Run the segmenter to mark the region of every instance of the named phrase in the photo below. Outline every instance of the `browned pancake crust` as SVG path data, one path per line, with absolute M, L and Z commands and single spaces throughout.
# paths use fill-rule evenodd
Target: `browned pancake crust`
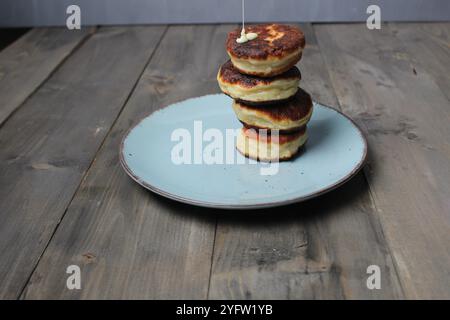
M 253 129 L 257 130 L 261 129 L 265 129 L 269 132 L 271 132 L 272 129 L 264 127 L 260 127 L 255 125 L 250 125 L 240 120 L 239 120 L 243 126 L 244 127 L 247 129 Z M 281 134 L 290 134 L 301 131 L 307 125 L 305 125 L 301 127 L 284 130 L 276 130 Z
M 236 39 L 240 37 L 241 32 L 240 28 L 234 30 L 229 33 L 226 43 L 227 50 L 233 57 L 244 59 L 248 58 L 264 60 L 270 57 L 277 57 L 281 58 L 301 48 L 302 50 L 305 46 L 305 37 L 303 32 L 297 27 L 288 25 L 272 24 L 265 24 L 261 25 L 247 26 L 246 29 L 247 34 L 251 32 L 259 34 L 256 39 L 243 43 L 237 43 Z M 265 40 L 268 37 L 272 36 L 271 32 L 284 33 L 280 38 L 276 39 L 272 42 Z
M 259 140 L 263 141 L 264 142 L 269 143 L 271 142 L 271 138 L 272 136 L 268 130 L 266 134 L 259 134 L 259 130 L 257 129 L 252 128 L 244 127 L 243 131 L 244 135 L 250 139 Z M 278 136 L 278 142 L 280 145 L 286 143 L 290 142 L 296 139 L 302 135 L 306 132 L 306 126 L 303 126 L 302 129 L 292 133 L 279 133 Z
M 290 79 L 301 79 L 301 74 L 298 68 L 294 66 L 286 72 L 282 74 L 272 77 L 263 78 L 255 76 L 249 75 L 244 74 L 240 72 L 235 68 L 230 59 L 221 66 L 219 73 L 220 80 L 227 83 L 234 84 L 244 87 L 250 88 L 259 85 L 268 85 L 273 82 L 277 80 Z
M 254 106 L 259 107 L 270 106 L 275 104 L 284 103 L 293 98 L 291 96 L 290 98 L 278 100 L 269 100 L 258 102 L 247 101 L 242 99 L 234 99 L 239 103 L 244 104 L 248 106 Z M 234 98 L 230 96 L 231 95 L 226 94 L 231 98 Z
M 290 99 L 285 102 L 279 103 L 275 103 L 269 106 L 253 106 L 249 105 L 239 102 L 241 107 L 255 110 L 259 113 L 265 113 L 270 117 L 275 120 L 279 120 L 288 119 L 294 121 L 299 120 L 307 116 L 310 112 L 313 105 L 312 99 L 310 95 L 300 87 L 296 94 Z

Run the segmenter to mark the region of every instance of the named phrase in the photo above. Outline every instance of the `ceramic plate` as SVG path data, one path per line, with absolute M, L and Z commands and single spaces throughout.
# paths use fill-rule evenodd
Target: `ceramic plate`
M 244 157 L 234 148 L 235 140 L 229 133 L 242 126 L 235 116 L 231 106 L 232 100 L 223 94 L 218 94 L 189 99 L 169 106 L 153 113 L 142 120 L 126 134 L 122 142 L 120 153 L 121 162 L 126 172 L 139 184 L 160 195 L 182 202 L 200 206 L 229 209 L 250 209 L 279 206 L 312 198 L 325 193 L 345 183 L 362 168 L 367 153 L 367 143 L 359 128 L 349 118 L 332 108 L 314 102 L 313 115 L 308 125 L 309 138 L 302 152 L 294 160 L 271 164 L 252 161 Z M 225 147 L 222 158 L 220 151 L 212 152 L 221 145 Z

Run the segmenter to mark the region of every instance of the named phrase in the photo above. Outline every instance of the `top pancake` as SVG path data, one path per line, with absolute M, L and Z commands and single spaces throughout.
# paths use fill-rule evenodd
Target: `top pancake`
M 293 26 L 276 24 L 264 24 L 262 25 L 247 26 L 246 29 L 247 34 L 251 32 L 259 35 L 256 39 L 243 43 L 237 43 L 236 39 L 240 37 L 241 29 L 235 29 L 229 33 L 226 44 L 228 53 L 233 57 L 241 59 L 248 59 L 265 60 L 271 57 L 276 58 L 282 58 L 289 54 L 304 48 L 305 44 L 305 38 L 303 32 L 298 28 Z

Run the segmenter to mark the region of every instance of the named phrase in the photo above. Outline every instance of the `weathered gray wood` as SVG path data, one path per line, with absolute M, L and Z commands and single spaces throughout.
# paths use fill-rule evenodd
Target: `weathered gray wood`
M 221 216 L 218 222 L 209 292 L 209 298 L 421 298 L 448 297 L 449 234 L 448 185 L 449 177 L 448 112 L 448 99 L 443 94 L 445 69 L 438 73 L 439 61 L 445 61 L 445 47 L 431 53 L 438 62 L 422 59 L 423 52 L 413 54 L 410 33 L 389 26 L 381 31 L 368 31 L 363 25 L 315 26 L 329 71 L 325 66 L 311 30 L 306 26 L 308 47 L 300 66 L 303 76 L 302 85 L 320 102 L 338 106 L 333 87 L 345 112 L 355 117 L 369 135 L 370 163 L 366 171 L 370 188 L 361 174 L 334 192 L 306 203 L 249 215 Z M 205 27 L 171 28 L 114 128 L 102 147 L 37 268 L 22 298 L 203 298 L 208 296 L 209 260 L 213 251 L 215 221 L 211 210 L 190 207 L 160 198 L 136 186 L 122 171 L 118 164 L 117 150 L 119 142 L 126 129 L 141 116 L 168 103 L 189 97 L 217 91 L 214 77 L 219 63 L 224 59 L 223 40 L 228 27 Z M 29 249 L 24 246 L 42 246 L 36 235 L 23 239 L 25 233 L 36 230 L 29 225 L 41 220 L 53 231 L 56 218 L 52 212 L 64 207 L 46 200 L 50 192 L 40 185 L 39 170 L 52 170 L 53 178 L 43 180 L 47 189 L 53 184 L 60 188 L 66 185 L 58 180 L 68 181 L 56 171 L 70 171 L 72 152 L 57 161 L 40 161 L 32 166 L 28 154 L 37 159 L 41 140 L 55 141 L 50 132 L 60 133 L 61 128 L 56 122 L 63 114 L 47 115 L 59 129 L 49 132 L 49 138 L 28 137 L 30 142 L 12 139 L 22 157 L 8 157 L 10 167 L 0 167 L 0 181 L 11 181 L 20 169 L 32 172 L 19 178 L 27 193 L 33 190 L 32 197 L 18 196 L 0 189 L 1 200 L 6 199 L 11 207 L 14 199 L 21 206 L 18 220 L 4 219 L 7 206 L 0 204 L 0 234 L 18 234 L 19 244 L 11 237 L 7 244 L 1 243 L 0 267 L 4 267 L 3 260 L 15 257 L 22 264 L 10 265 L 10 276 L 23 271 Z M 78 263 L 82 269 L 82 290 L 67 291 L 65 267 Z M 380 265 L 382 274 L 382 290 L 369 291 L 365 286 L 368 264 Z M 16 125 L 18 134 L 23 130 L 15 118 L 26 113 L 20 110 L 9 120 Z M 0 147 L 6 146 L 13 134 L 4 135 L 0 129 Z M 35 216 L 32 210 L 35 203 L 45 206 Z M 9 246 L 20 247 L 23 251 L 3 251 Z M 85 137 L 84 155 L 92 149 Z M 66 191 L 60 191 L 62 201 L 67 204 Z M 437 39 L 444 39 L 444 32 L 437 31 Z M 28 129 L 35 114 L 25 121 Z M 76 115 L 65 117 L 65 125 Z M 198 47 L 198 39 L 208 39 Z M 70 142 L 78 139 L 71 134 Z M 0 149 L 1 163 L 5 160 Z M 10 145 L 9 154 L 16 149 Z M 37 121 L 43 122 L 40 112 Z
M 149 299 L 180 298 L 203 299 L 207 294 L 215 225 L 215 217 L 210 211 L 177 203 L 157 196 L 139 186 L 128 177 L 120 166 L 118 154 L 120 141 L 130 126 L 149 113 L 170 103 L 191 97 L 219 91 L 215 78 L 220 63 L 225 60 L 224 39 L 231 26 L 188 26 L 169 28 L 124 110 L 101 149 L 68 210 L 53 239 L 41 260 L 24 294 L 24 299 L 45 298 L 142 298 Z M 82 274 L 82 290 L 67 290 L 65 283 L 66 279 L 65 268 L 71 264 L 80 265 Z
M 412 72 L 420 77 L 420 81 L 434 81 L 437 86 L 439 86 L 443 94 L 450 100 L 450 23 L 408 23 L 404 24 L 400 23 L 394 23 L 386 25 L 392 32 L 396 38 L 400 39 L 405 49 L 405 58 L 411 61 L 411 66 Z M 424 76 L 429 76 L 429 79 L 423 79 Z M 422 74 L 422 69 L 426 70 L 425 74 Z
M 376 209 L 405 294 L 407 298 L 450 298 L 450 278 L 448 273 L 450 262 L 450 212 L 448 202 L 450 195 L 450 148 L 449 139 L 450 133 L 448 100 L 423 68 L 416 75 L 411 67 L 415 63 L 402 43 L 394 36 L 389 28 L 371 31 L 364 25 L 316 25 L 315 31 L 341 105 L 344 111 L 356 118 L 368 135 L 371 152 L 371 162 L 365 171 L 375 203 Z
M 402 296 L 396 273 L 384 239 L 364 177 L 360 174 L 338 190 L 315 200 L 296 205 L 268 210 L 254 214 L 236 215 L 231 218 L 224 216 L 219 217 L 215 244 L 210 293 L 210 298 L 241 299 L 363 299 L 398 298 Z M 313 32 L 311 25 L 302 25 L 306 35 L 307 44 L 304 55 L 299 65 L 302 75 L 301 86 L 311 93 L 315 100 L 334 106 L 339 106 Z M 368 265 L 379 265 L 381 270 L 383 290 L 369 290 L 366 285 Z
M 41 85 L 58 66 L 94 29 L 89 27 L 79 31 L 71 31 L 65 28 L 44 29 L 35 29 L 31 30 L 11 45 L 0 52 L 0 126 L 14 110 L 15 110 Z
M 5 122 L 0 132 L 0 298 L 17 298 L 21 292 L 64 213 L 83 176 L 145 66 L 163 32 L 164 27 L 138 27 L 134 28 L 102 28 L 78 49 L 26 103 Z M 65 268 L 57 271 L 64 274 Z

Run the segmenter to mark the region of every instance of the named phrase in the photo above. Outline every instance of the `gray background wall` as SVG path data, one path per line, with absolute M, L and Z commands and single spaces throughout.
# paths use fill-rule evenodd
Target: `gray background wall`
M 81 25 L 139 24 L 239 22 L 241 18 L 241 0 L 0 0 L 0 26 L 42 26 L 65 25 L 67 5 L 76 4 L 81 7 Z M 450 0 L 246 0 L 246 18 L 253 22 L 271 21 L 290 22 L 302 21 L 307 22 L 363 21 L 367 20 L 366 8 L 371 4 L 378 4 L 381 8 L 382 21 L 450 21 Z

